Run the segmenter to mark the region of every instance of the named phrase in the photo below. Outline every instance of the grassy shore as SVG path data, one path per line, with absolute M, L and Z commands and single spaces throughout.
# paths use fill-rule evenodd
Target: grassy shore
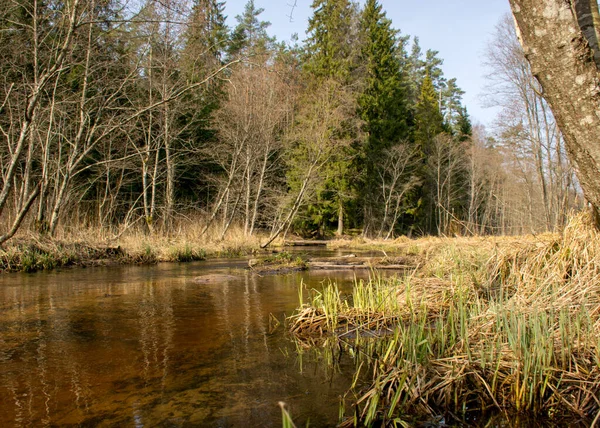
M 534 237 L 429 239 L 382 246 L 383 251 L 419 253 L 421 263 L 413 273 L 402 278 L 384 279 L 374 277 L 369 281 L 356 283 L 351 296 L 344 298 L 334 283 L 319 293 L 313 293 L 289 321 L 290 331 L 304 347 L 323 346 L 323 339 L 345 348 L 357 359 L 357 370 L 369 373 L 367 386 L 358 384 L 350 394 L 355 416 L 347 424 L 413 424 L 415 415 L 423 417 L 447 414 L 463 416 L 471 412 L 496 411 L 522 413 L 551 418 L 574 416 L 596 423 L 600 414 L 600 237 L 585 216 L 577 216 L 562 233 Z
M 189 224 L 172 234 L 149 234 L 135 228 L 115 237 L 96 229 L 80 228 L 60 231 L 55 238 L 29 233 L 20 235 L 5 244 L 0 250 L 0 272 L 31 272 L 69 266 L 81 266 L 115 264 L 151 264 L 159 262 L 185 262 L 215 257 L 238 257 L 259 251 L 260 242 L 266 238 L 260 235 L 248 237 L 239 229 L 233 227 L 223 240 L 215 230 L 204 233 L 199 225 Z

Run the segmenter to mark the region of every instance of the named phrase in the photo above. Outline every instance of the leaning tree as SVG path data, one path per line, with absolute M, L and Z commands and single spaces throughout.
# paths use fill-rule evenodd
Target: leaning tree
M 569 155 L 576 168 L 578 177 L 585 195 L 592 206 L 595 214 L 596 224 L 600 228 L 600 53 L 599 49 L 600 19 L 597 0 L 509 0 L 511 5 L 521 43 L 534 75 L 538 80 L 543 90 L 543 95 L 551 106 L 557 122 L 563 133 Z

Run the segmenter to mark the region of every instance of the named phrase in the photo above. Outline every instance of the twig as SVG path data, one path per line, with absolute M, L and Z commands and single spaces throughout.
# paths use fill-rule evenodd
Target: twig
M 295 0 L 293 4 L 289 4 L 287 5 L 291 7 L 290 15 L 285 15 L 289 18 L 289 22 L 292 23 L 293 21 L 293 15 L 294 11 L 297 6 L 297 0 Z

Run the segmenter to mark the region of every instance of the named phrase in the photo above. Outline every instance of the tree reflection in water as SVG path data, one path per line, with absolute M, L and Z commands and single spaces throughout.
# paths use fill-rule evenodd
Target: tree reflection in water
M 301 279 L 312 287 L 320 287 L 331 272 L 299 273 L 281 276 L 257 276 L 244 270 L 245 260 L 150 266 L 79 269 L 45 273 L 3 275 L 0 280 L 0 395 L 0 426 L 44 426 L 72 424 L 150 426 L 159 425 L 280 426 L 281 416 L 277 403 L 282 400 L 288 403 L 295 420 L 301 424 L 308 420 L 319 426 L 335 425 L 338 420 L 339 397 L 348 389 L 353 369 L 351 359 L 343 362 L 341 370 L 332 374 L 319 356 L 303 356 L 301 373 L 295 345 L 280 328 L 269 334 L 269 321 L 271 314 L 281 320 L 292 313 L 298 303 L 298 289 Z M 240 278 L 218 283 L 196 285 L 191 279 L 205 273 L 226 273 Z M 338 282 L 351 283 L 354 273 L 336 273 Z

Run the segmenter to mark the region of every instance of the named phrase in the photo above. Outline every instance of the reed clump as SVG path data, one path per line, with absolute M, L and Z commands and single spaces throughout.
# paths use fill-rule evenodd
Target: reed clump
M 206 251 L 202 248 L 198 248 L 186 242 L 183 246 L 176 246 L 172 247 L 169 251 L 169 261 L 179 262 L 183 262 L 200 261 L 206 259 Z
M 427 260 L 411 275 L 398 279 L 374 278 L 365 283 L 357 282 L 351 295 L 344 297 L 333 283 L 311 297 L 290 320 L 291 332 L 303 343 L 310 343 L 309 338 L 319 335 L 338 338 L 349 346 L 356 346 L 347 340 L 351 331 L 357 339 L 372 334 L 380 337 L 367 353 L 365 346 L 358 355 L 370 367 L 372 375 L 367 385 L 352 392 L 357 420 L 364 424 L 410 422 L 409 415 L 436 415 L 447 412 L 457 415 L 493 409 L 556 418 L 568 415 L 597 421 L 600 409 L 600 237 L 585 214 L 572 219 L 562 234 L 480 245 L 443 244 L 440 248 L 428 248 Z

